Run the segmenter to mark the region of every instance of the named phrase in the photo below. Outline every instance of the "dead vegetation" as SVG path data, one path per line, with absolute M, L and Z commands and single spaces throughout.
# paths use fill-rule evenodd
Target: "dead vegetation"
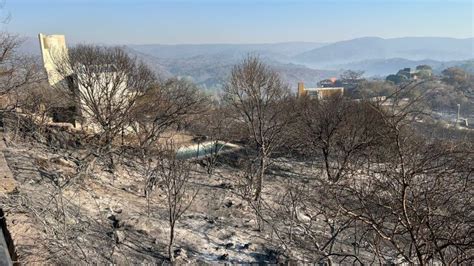
M 417 125 L 426 115 L 416 97 L 407 104 L 387 106 L 382 103 L 335 98 L 321 100 L 292 97 L 276 73 L 255 58 L 250 57 L 234 68 L 222 100 L 215 104 L 190 83 L 180 80 L 158 81 L 146 67 L 117 48 L 79 46 L 63 62 L 63 74 L 69 78 L 72 65 L 76 87 L 64 86 L 63 91 L 73 89 L 66 100 L 80 99 L 76 103 L 89 113 L 82 115 L 95 129 L 66 127 L 48 120 L 48 109 L 54 105 L 47 93 L 49 88 L 36 87 L 21 92 L 27 97 L 15 97 L 24 109 L 12 107 L 2 109 L 3 137 L 7 145 L 3 152 L 18 184 L 14 192 L 0 195 L 2 208 L 6 213 L 20 263 L 61 264 L 123 264 L 214 261 L 276 263 L 300 262 L 330 264 L 402 263 L 419 264 L 471 264 L 473 259 L 472 214 L 474 160 L 472 138 L 440 139 L 419 130 Z M 238 144 L 240 149 L 227 153 L 211 152 L 205 157 L 178 160 L 171 133 L 194 136 L 196 143 L 226 141 Z M 390 96 L 397 100 L 411 87 L 403 87 Z M 15 88 L 4 93 L 18 93 Z

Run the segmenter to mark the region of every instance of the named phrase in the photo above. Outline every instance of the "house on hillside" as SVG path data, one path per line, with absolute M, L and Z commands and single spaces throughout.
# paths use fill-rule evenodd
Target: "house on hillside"
M 122 71 L 118 70 L 118 64 L 114 61 L 104 61 L 84 60 L 84 62 L 78 62 L 72 59 L 68 51 L 64 35 L 49 35 L 39 34 L 39 39 L 43 60 L 44 67 L 48 77 L 48 81 L 51 87 L 55 87 L 67 92 L 70 97 L 65 97 L 67 101 L 66 106 L 58 106 L 52 115 L 54 122 L 67 122 L 75 125 L 77 121 L 81 121 L 81 126 L 96 132 L 100 128 L 98 124 L 97 114 L 110 114 L 114 112 L 110 110 L 119 110 L 121 106 L 128 106 L 133 102 L 131 100 L 136 93 L 129 89 L 129 76 Z
M 421 80 L 428 79 L 432 77 L 432 69 L 430 66 L 426 65 L 419 65 L 413 70 L 410 68 L 404 68 L 399 70 L 396 75 L 391 75 L 387 76 L 387 80 L 393 81 L 393 82 L 397 84 L 403 81 L 408 81 Z
M 325 87 L 307 88 L 305 87 L 303 82 L 299 82 L 301 83 L 298 83 L 298 92 L 297 96 L 300 97 L 306 97 L 315 98 L 320 100 L 328 98 L 334 96 L 343 96 L 344 94 L 344 87 Z
M 358 87 L 362 80 L 363 79 L 355 79 L 351 80 L 347 79 L 338 79 L 334 77 L 333 78 L 322 80 L 319 82 L 319 86 L 317 87 L 326 88 L 344 88 L 344 93 L 345 95 L 349 95 L 353 94 L 357 91 Z
M 326 79 L 319 81 L 319 87 L 324 88 L 339 87 L 341 86 L 338 86 L 340 82 L 335 78 L 333 77 L 334 78 Z

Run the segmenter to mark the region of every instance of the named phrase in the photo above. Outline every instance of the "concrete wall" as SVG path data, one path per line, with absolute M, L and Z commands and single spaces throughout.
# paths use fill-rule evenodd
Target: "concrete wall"
M 15 250 L 11 236 L 7 228 L 6 220 L 4 212 L 0 208 L 0 266 L 6 265 L 5 266 L 13 265 L 13 261 L 17 261 L 17 257 L 15 251 Z
M 12 265 L 12 261 L 16 261 L 17 259 L 13 242 L 10 233 L 7 228 L 6 215 L 0 207 L 0 266 L 7 265 Z M 4 128 L 0 127 L 0 194 L 6 195 L 15 191 L 16 187 L 16 182 L 10 169 L 5 159 L 4 154 L 4 150 L 6 146 L 3 139 L 3 129 Z

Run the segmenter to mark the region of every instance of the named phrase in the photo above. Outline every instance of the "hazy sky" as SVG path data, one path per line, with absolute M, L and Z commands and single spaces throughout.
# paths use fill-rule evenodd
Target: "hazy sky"
M 35 36 L 40 32 L 50 34 L 66 34 L 69 41 L 92 42 L 112 44 L 175 43 L 255 43 L 301 41 L 329 42 L 366 36 L 392 37 L 411 36 L 441 36 L 463 38 L 473 37 L 473 17 L 474 9 L 472 0 L 235 0 L 6 0 L 5 11 L 11 13 L 11 21 L 3 27 L 10 31 L 19 33 L 26 36 Z

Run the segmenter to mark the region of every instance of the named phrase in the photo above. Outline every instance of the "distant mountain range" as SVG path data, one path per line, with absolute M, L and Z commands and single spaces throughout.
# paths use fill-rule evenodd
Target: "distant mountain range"
M 163 45 L 159 44 L 137 45 L 128 45 L 124 46 L 128 51 L 148 64 L 163 78 L 174 76 L 189 78 L 208 90 L 217 90 L 223 85 L 233 65 L 239 62 L 248 54 L 257 55 L 265 62 L 278 71 L 292 87 L 296 87 L 297 82 L 302 81 L 313 87 L 319 80 L 339 75 L 343 71 L 348 69 L 365 71 L 366 76 L 385 76 L 405 67 L 414 67 L 421 64 L 429 64 L 437 71 L 453 66 L 463 66 L 468 70 L 472 70 L 474 55 L 474 38 L 462 39 L 435 37 L 413 37 L 386 39 L 375 37 L 365 37 L 352 40 L 330 43 L 293 42 L 269 44 L 203 44 Z M 19 48 L 21 52 L 36 55 L 40 54 L 37 38 L 26 38 L 24 45 Z
M 127 45 L 131 48 L 137 51 L 155 56 L 155 57 L 169 59 L 186 58 L 198 56 L 209 56 L 221 54 L 240 57 L 250 53 L 258 54 L 265 57 L 280 58 L 284 58 L 288 59 L 292 57 L 311 50 L 325 46 L 328 43 L 298 42 L 289 42 L 285 43 L 263 44 L 189 44 L 167 45 L 154 44 L 148 45 Z
M 386 39 L 375 37 L 366 37 L 351 40 L 338 42 L 321 47 L 296 55 L 292 59 L 297 62 L 304 63 L 310 66 L 322 66 L 329 67 L 366 60 L 399 58 L 411 60 L 434 60 L 441 61 L 464 60 L 474 58 L 474 38 L 463 39 L 430 37 L 413 37 Z

